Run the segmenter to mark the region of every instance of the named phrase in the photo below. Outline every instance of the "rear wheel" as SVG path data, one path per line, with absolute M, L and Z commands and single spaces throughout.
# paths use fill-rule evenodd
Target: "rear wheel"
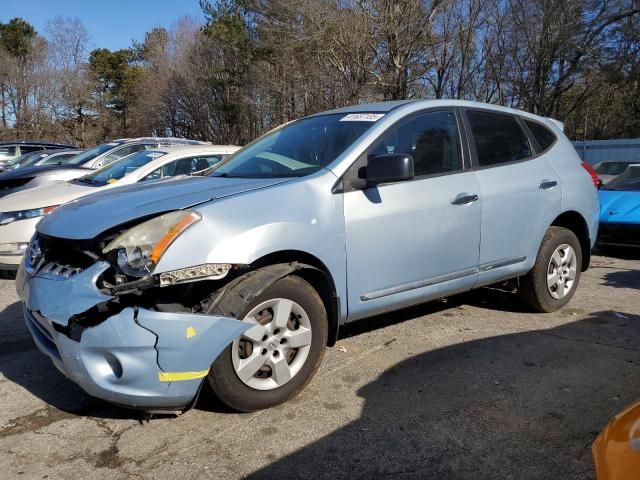
M 533 269 L 520 280 L 520 292 L 524 300 L 535 310 L 541 312 L 553 312 L 566 305 L 574 294 L 579 282 L 582 266 L 582 253 L 580 243 L 574 233 L 563 227 L 551 226 L 547 232 L 540 247 Z
M 322 300 L 314 289 L 304 279 L 294 276 L 288 276 L 276 282 L 251 302 L 238 318 L 252 326 L 241 336 L 233 341 L 213 363 L 208 376 L 208 380 L 214 392 L 226 404 L 235 410 L 248 412 L 271 407 L 288 400 L 298 394 L 312 378 L 321 363 L 327 341 L 328 330 L 327 315 Z

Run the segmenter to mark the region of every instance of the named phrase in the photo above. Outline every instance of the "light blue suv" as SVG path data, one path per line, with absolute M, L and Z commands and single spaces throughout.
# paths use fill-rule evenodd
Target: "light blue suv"
M 208 176 L 122 187 L 84 198 L 57 209 L 39 223 L 17 277 L 17 288 L 24 305 L 25 321 L 36 343 L 63 373 L 92 395 L 120 404 L 151 410 L 182 410 L 194 404 L 205 378 L 222 401 L 240 412 L 266 408 L 291 398 L 304 388 L 320 365 L 325 347 L 334 343 L 344 323 L 514 278 L 524 298 L 535 311 L 549 312 L 564 306 L 575 292 L 582 272 L 587 268 L 598 225 L 598 202 L 594 182 L 556 121 L 506 108 L 463 101 L 405 101 L 355 106 L 310 116 L 272 131 L 224 161 Z

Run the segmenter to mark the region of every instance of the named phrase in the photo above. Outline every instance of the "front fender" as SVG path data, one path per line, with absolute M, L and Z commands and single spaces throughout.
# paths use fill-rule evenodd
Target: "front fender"
M 333 280 L 338 297 L 346 298 L 346 272 L 345 229 L 342 194 L 331 194 L 331 188 L 336 178 L 331 172 L 325 171 L 318 174 L 264 189 L 220 199 L 195 208 L 202 216 L 202 220 L 188 229 L 174 241 L 160 260 L 153 273 L 161 273 L 207 263 L 223 263 L 249 265 L 269 254 L 285 251 L 300 251 L 315 257 L 326 266 Z M 346 316 L 346 302 L 341 302 L 342 316 Z

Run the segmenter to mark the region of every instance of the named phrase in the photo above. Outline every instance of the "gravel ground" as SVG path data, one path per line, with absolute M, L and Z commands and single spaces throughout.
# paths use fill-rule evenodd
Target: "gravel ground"
M 620 258 L 596 256 L 570 306 L 550 315 L 526 313 L 512 294 L 486 289 L 367 320 L 344 328 L 337 346 L 328 350 L 318 375 L 297 399 L 273 409 L 252 414 L 229 413 L 206 392 L 195 409 L 180 416 L 153 417 L 109 405 L 89 397 L 64 377 L 35 348 L 23 324 L 12 281 L 0 280 L 0 465 L 0 478 L 239 478 L 342 478 L 346 477 L 441 478 L 585 479 L 594 477 L 590 445 L 607 421 L 626 405 L 640 399 L 640 253 L 624 253 Z

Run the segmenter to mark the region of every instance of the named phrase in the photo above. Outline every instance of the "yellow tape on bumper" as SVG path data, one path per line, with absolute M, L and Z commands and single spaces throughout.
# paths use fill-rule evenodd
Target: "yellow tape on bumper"
M 159 372 L 158 376 L 160 382 L 168 382 L 190 380 L 197 379 L 205 377 L 208 373 L 209 369 L 197 372 Z

